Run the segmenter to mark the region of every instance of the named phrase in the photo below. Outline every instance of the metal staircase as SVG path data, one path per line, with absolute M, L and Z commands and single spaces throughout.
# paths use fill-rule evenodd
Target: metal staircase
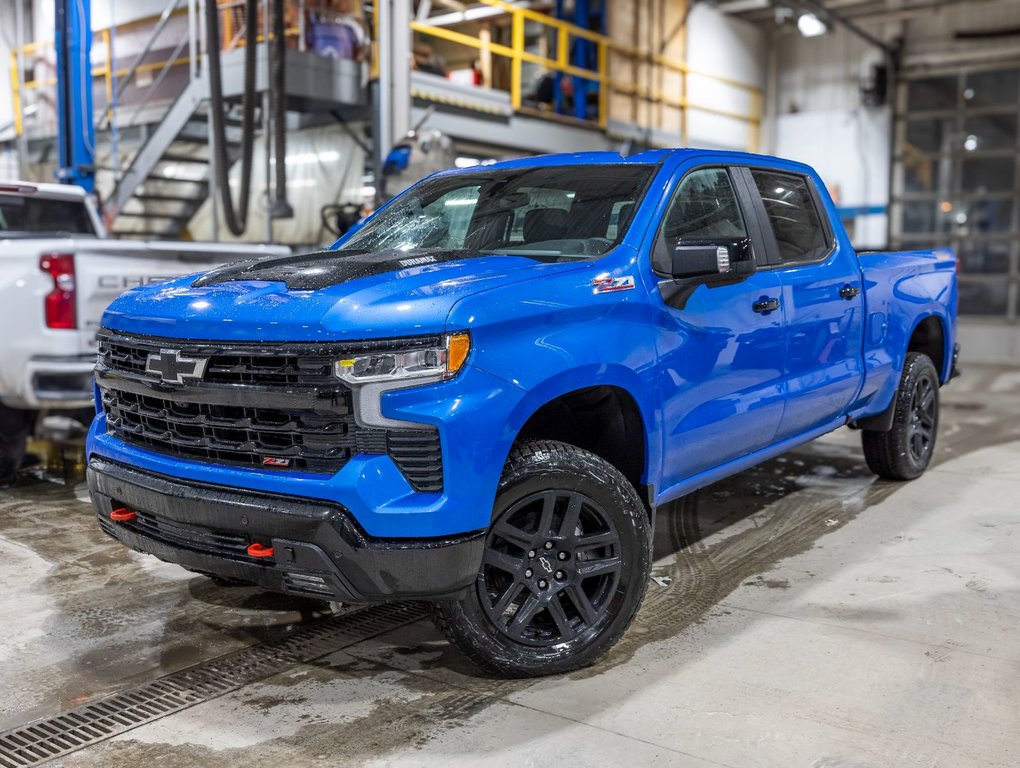
M 208 114 L 208 87 L 203 77 L 191 81 L 172 105 L 144 143 L 121 178 L 106 209 L 114 223 L 112 234 L 125 237 L 179 237 L 210 193 L 211 158 L 209 153 Z M 228 116 L 228 125 L 227 150 L 228 159 L 232 164 L 240 155 L 240 140 L 236 132 L 241 121 Z
M 118 97 L 129 83 L 138 88 L 136 74 L 144 68 L 159 70 L 142 92 L 135 94 L 131 119 L 117 123 L 122 130 L 143 128 L 147 133 L 124 173 L 120 173 L 104 206 L 104 215 L 116 237 L 179 238 L 185 233 L 192 219 L 215 189 L 209 125 L 210 90 L 204 48 L 207 44 L 197 22 L 201 0 L 171 0 L 126 74 L 117 84 Z M 330 59 L 305 50 L 299 37 L 297 49 L 286 49 L 286 76 L 283 97 L 289 110 L 308 113 L 342 114 L 351 119 L 362 119 L 367 115 L 368 97 L 364 66 L 353 61 Z M 244 39 L 239 31 L 219 55 L 227 131 L 225 147 L 229 165 L 240 158 L 241 121 L 237 115 L 244 93 Z M 268 45 L 256 43 L 256 130 L 262 127 L 261 97 L 270 87 Z M 173 16 L 183 14 L 185 4 L 188 18 L 184 37 L 180 39 L 168 25 Z M 162 65 L 149 61 L 161 51 L 172 51 Z M 187 75 L 173 82 L 172 72 L 181 73 L 181 64 L 187 64 Z M 234 5 L 227 4 L 221 12 L 231 14 Z M 179 83 L 180 91 L 175 98 L 171 95 Z M 159 104 L 170 102 L 165 111 Z M 181 58 L 186 46 L 189 54 Z

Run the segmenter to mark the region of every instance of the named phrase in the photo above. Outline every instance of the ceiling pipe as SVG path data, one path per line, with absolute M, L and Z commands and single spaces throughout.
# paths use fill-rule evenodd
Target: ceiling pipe
M 1006 4 L 1015 4 L 1016 0 L 958 0 L 954 2 L 933 2 L 920 5 L 909 5 L 898 9 L 878 11 L 865 11 L 846 15 L 855 21 L 890 23 L 910 20 L 924 17 L 955 14 L 995 5 Z
M 886 56 L 893 70 L 898 69 L 900 58 L 900 49 L 884 41 L 868 32 L 859 26 L 853 21 L 837 11 L 830 8 L 818 0 L 797 0 L 801 7 L 815 11 L 823 21 L 829 21 L 841 25 L 848 31 L 872 46 L 882 51 Z

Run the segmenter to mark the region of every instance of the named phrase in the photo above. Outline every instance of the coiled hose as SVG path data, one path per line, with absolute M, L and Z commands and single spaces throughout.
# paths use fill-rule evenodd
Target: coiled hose
M 272 208 L 272 218 L 288 218 L 293 216 L 293 210 L 287 200 L 286 175 L 286 99 L 285 95 L 286 79 L 286 60 L 284 5 L 283 0 L 274 0 L 272 23 L 273 46 L 271 60 L 270 112 L 273 116 L 275 171 L 275 197 Z
M 242 106 L 241 174 L 238 206 L 235 210 L 228 179 L 229 163 L 227 152 L 220 49 L 219 9 L 215 0 L 207 0 L 205 4 L 207 39 L 208 72 L 210 87 L 210 99 L 209 110 L 215 146 L 213 161 L 213 171 L 221 199 L 225 223 L 235 237 L 245 233 L 250 198 L 255 122 L 254 117 L 256 76 L 257 0 L 246 0 L 244 83 Z M 278 0 L 280 15 L 282 21 L 282 0 Z

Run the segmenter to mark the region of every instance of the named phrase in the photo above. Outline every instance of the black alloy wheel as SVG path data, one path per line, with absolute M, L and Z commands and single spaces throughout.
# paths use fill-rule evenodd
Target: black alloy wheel
M 482 606 L 497 629 L 513 641 L 539 647 L 547 647 L 595 632 L 609 619 L 612 598 L 618 584 L 622 565 L 620 535 L 611 519 L 594 500 L 577 491 L 550 490 L 532 494 L 513 505 L 495 522 L 489 533 L 477 586 Z
M 926 463 L 932 451 L 935 435 L 936 414 L 935 410 L 937 386 L 926 372 L 918 377 L 914 387 L 911 405 L 911 414 L 908 429 L 908 438 L 911 456 L 915 462 L 919 464 Z
M 651 566 L 651 540 L 649 514 L 633 486 L 616 467 L 591 452 L 560 442 L 537 440 L 517 444 L 510 453 L 501 478 L 476 583 L 459 596 L 436 603 L 435 621 L 451 643 L 484 669 L 503 677 L 528 677 L 564 673 L 590 665 L 616 643 L 632 621 L 644 596 Z

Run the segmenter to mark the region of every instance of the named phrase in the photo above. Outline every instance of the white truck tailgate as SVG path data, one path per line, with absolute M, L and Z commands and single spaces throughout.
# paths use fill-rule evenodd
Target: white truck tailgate
M 178 276 L 207 270 L 219 265 L 235 261 L 263 256 L 290 254 L 290 249 L 283 246 L 244 246 L 206 243 L 162 242 L 141 243 L 111 240 L 96 240 L 94 247 L 77 247 L 75 260 L 78 306 L 79 327 L 90 351 L 96 348 L 95 335 L 105 310 L 114 299 L 122 293 L 137 286 L 161 282 Z

